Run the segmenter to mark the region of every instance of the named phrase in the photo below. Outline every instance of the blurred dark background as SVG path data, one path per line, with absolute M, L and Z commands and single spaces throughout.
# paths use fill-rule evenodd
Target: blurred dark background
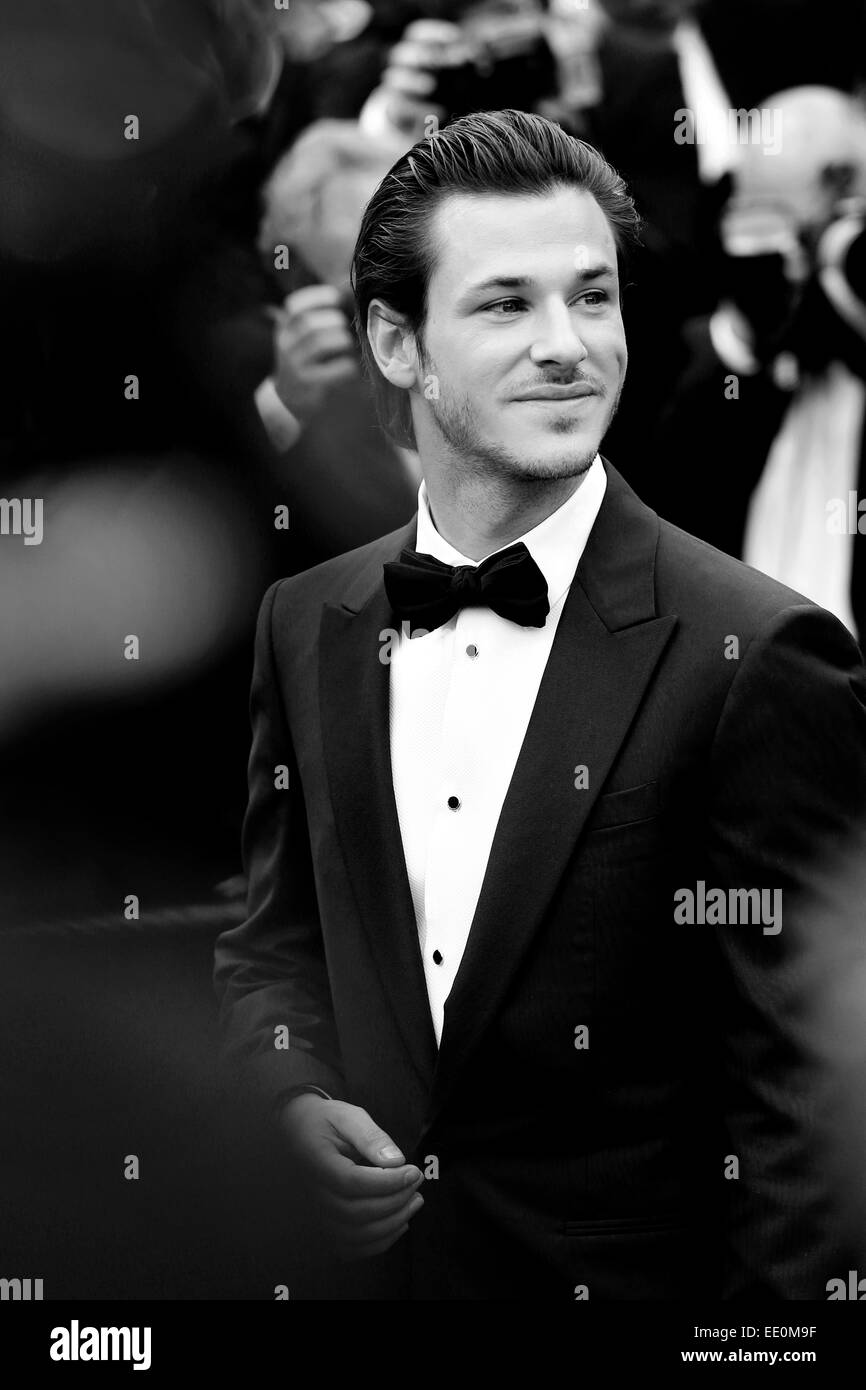
M 244 913 L 239 845 L 249 733 L 246 713 L 255 614 L 266 585 L 402 525 L 415 511 L 419 464 L 380 434 L 346 310 L 350 255 L 364 202 L 396 157 L 435 122 L 504 105 L 541 112 L 598 146 L 627 179 L 646 223 L 624 298 L 630 360 L 627 390 L 603 452 L 661 514 L 831 606 L 858 636 L 866 619 L 861 535 L 828 536 L 820 503 L 862 486 L 866 319 L 865 4 L 858 0 L 368 0 L 104 0 L 5 0 L 0 19 L 0 455 L 3 499 L 42 499 L 42 536 L 16 534 L 14 507 L 0 511 L 0 975 L 4 1136 L 0 1144 L 1 1277 L 43 1277 L 46 1298 L 272 1298 L 278 1283 L 315 1291 L 314 1244 L 267 1126 L 220 1069 L 210 965 L 214 936 Z M 123 1177 L 130 1154 L 140 1159 L 138 1180 Z

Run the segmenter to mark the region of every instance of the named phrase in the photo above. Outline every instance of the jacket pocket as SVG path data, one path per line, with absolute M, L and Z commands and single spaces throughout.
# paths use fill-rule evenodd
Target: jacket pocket
M 656 817 L 659 810 L 659 784 L 655 780 L 644 784 L 599 796 L 586 824 L 587 833 L 638 822 Z

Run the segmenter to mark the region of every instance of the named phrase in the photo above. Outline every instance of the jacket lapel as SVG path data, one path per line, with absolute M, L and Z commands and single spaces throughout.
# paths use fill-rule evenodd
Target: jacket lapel
M 363 928 L 367 934 L 384 993 L 389 1000 L 408 1053 L 426 1089 L 431 1086 L 437 1047 L 430 1013 L 410 886 L 408 881 L 392 781 L 389 722 L 389 665 L 380 660 L 384 640 L 379 634 L 396 625 L 382 582 L 382 564 L 398 557 L 403 546 L 415 543 L 416 519 L 372 549 L 369 561 L 342 603 L 325 603 L 320 628 L 319 689 L 324 756 L 336 825 Z
M 658 517 L 646 507 L 608 464 L 606 495 L 566 601 L 527 731 L 500 816 L 464 956 L 448 1000 L 435 1077 L 430 1121 L 440 1108 L 461 1068 L 500 1006 L 563 875 L 588 816 L 617 755 L 676 622 L 675 616 L 655 617 L 654 572 Z M 589 788 L 575 789 L 575 769 L 582 764 L 588 769 Z

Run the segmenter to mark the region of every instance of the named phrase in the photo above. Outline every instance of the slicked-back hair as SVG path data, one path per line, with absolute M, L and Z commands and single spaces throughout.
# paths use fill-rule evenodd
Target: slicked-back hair
M 431 233 L 434 211 L 442 201 L 453 194 L 545 195 L 566 186 L 591 194 L 608 220 L 616 247 L 620 287 L 625 285 L 629 253 L 639 242 L 640 219 L 623 179 L 592 146 L 562 130 L 557 124 L 533 114 L 509 109 L 463 116 L 416 144 L 393 165 L 366 206 L 356 243 L 351 274 L 356 303 L 355 325 L 367 373 L 373 386 L 380 425 L 397 445 L 415 447 L 408 391 L 389 384 L 377 366 L 365 331 L 370 301 L 380 299 L 405 318 L 422 351 L 429 284 L 438 251 Z

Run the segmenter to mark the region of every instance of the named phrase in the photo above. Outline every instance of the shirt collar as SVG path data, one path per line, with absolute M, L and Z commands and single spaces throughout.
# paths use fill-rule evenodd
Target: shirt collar
M 565 502 L 541 522 L 514 540 L 491 551 L 491 555 L 520 541 L 524 543 L 547 581 L 549 603 L 552 608 L 569 587 L 603 500 L 607 479 L 601 459 L 597 454 L 581 483 Z M 418 510 L 416 550 L 453 566 L 476 566 L 482 562 L 465 556 L 442 537 L 434 525 L 430 510 L 425 480 L 421 480 L 418 493 Z

